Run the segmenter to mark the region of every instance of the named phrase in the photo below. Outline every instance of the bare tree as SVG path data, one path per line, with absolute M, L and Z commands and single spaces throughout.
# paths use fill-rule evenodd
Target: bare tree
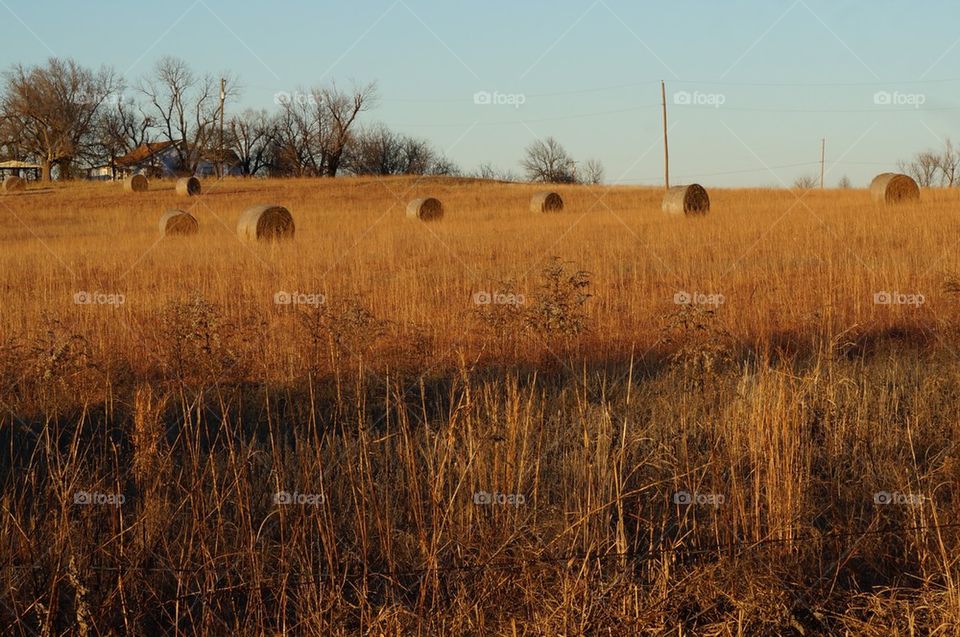
M 947 187 L 952 187 L 957 184 L 958 176 L 958 169 L 960 169 L 960 149 L 955 149 L 949 137 L 944 143 L 944 148 L 940 155 L 938 166 L 940 174 L 940 184 Z
M 837 188 L 842 189 L 852 189 L 852 184 L 849 178 L 845 175 L 839 180 Z
M 908 162 L 899 161 L 899 167 L 902 172 L 914 178 L 921 187 L 928 187 L 934 185 L 939 171 L 940 157 L 935 153 L 931 151 L 924 151 L 915 155 L 913 159 Z
M 376 99 L 376 85 L 372 83 L 362 87 L 356 87 L 349 93 L 343 92 L 333 84 L 329 87 L 313 91 L 327 117 L 325 152 L 326 159 L 323 173 L 334 178 L 338 171 L 355 122 L 360 113 L 370 108 Z
M 519 176 L 508 170 L 502 170 L 487 162 L 480 165 L 476 171 L 474 171 L 473 176 L 480 179 L 484 179 L 502 181 L 512 181 L 510 182 L 520 181 Z
M 153 119 L 146 115 L 132 97 L 127 97 L 118 91 L 116 99 L 105 105 L 97 119 L 96 129 L 97 147 L 96 160 L 107 164 L 114 168 L 116 159 L 129 152 L 141 144 L 148 143 L 151 138 L 150 130 L 153 125 Z
M 241 114 L 232 118 L 229 123 L 229 131 L 228 148 L 232 148 L 240 160 L 242 173 L 246 176 L 255 175 L 269 165 L 270 143 L 275 136 L 274 123 L 264 110 L 258 111 L 248 109 Z
M 601 162 L 596 159 L 591 159 L 586 162 L 582 173 L 581 182 L 596 185 L 604 183 L 605 170 Z
M 801 175 L 794 180 L 793 184 L 793 188 L 799 190 L 808 190 L 816 188 L 819 186 L 819 178 L 812 175 Z
M 576 181 L 574 169 L 575 163 L 562 146 L 555 138 L 549 137 L 543 140 L 537 140 L 527 147 L 525 157 L 521 162 L 522 166 L 529 181 L 555 183 L 572 183 Z
M 145 97 L 162 137 L 175 144 L 181 169 L 187 172 L 195 172 L 200 161 L 210 149 L 219 131 L 220 103 L 220 86 L 218 81 L 211 75 L 198 76 L 190 69 L 186 61 L 173 57 L 165 57 L 157 62 L 151 75 L 139 83 L 139 89 Z M 235 78 L 226 76 L 226 99 L 231 100 L 239 94 Z
M 344 155 L 343 166 L 353 174 L 396 175 L 404 174 L 413 175 L 442 175 L 455 174 L 459 172 L 455 165 L 435 150 L 428 141 L 398 134 L 381 123 L 371 128 L 361 130 L 351 138 Z
M 39 161 L 43 180 L 50 180 L 52 168 L 56 166 L 62 176 L 70 176 L 74 159 L 92 152 L 94 144 L 92 132 L 97 114 L 102 105 L 115 91 L 118 85 L 113 71 L 106 67 L 96 72 L 86 69 L 71 59 L 50 58 L 45 65 L 28 68 L 18 64 L 5 73 L 0 106 L 5 128 L 16 130 L 16 148 Z

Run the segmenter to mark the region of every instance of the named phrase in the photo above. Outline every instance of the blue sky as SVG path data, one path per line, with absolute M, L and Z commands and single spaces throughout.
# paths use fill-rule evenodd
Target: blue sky
M 673 181 L 694 181 L 713 186 L 778 186 L 817 172 L 821 138 L 827 138 L 828 185 L 847 174 L 857 186 L 917 151 L 940 146 L 948 135 L 960 139 L 960 4 L 946 0 L 904 1 L 783 0 L 698 1 L 544 0 L 470 2 L 427 0 L 367 0 L 363 2 L 171 0 L 161 3 L 107 1 L 82 3 L 53 0 L 26 4 L 0 0 L 0 34 L 6 62 L 39 63 L 54 53 L 93 66 L 109 64 L 133 82 L 162 55 L 179 55 L 201 72 L 235 71 L 244 87 L 241 102 L 229 108 L 275 108 L 274 95 L 330 81 L 378 82 L 380 102 L 364 121 L 381 121 L 402 132 L 428 138 L 467 171 L 486 161 L 516 172 L 524 147 L 538 137 L 553 135 L 579 160 L 598 158 L 605 164 L 608 182 L 655 184 L 662 179 L 660 80 L 667 80 Z M 476 104 L 476 92 L 496 93 L 501 104 Z

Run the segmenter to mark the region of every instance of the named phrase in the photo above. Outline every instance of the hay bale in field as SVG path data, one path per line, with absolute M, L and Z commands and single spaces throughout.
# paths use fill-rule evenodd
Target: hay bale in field
M 177 181 L 176 188 L 177 194 L 181 196 L 195 196 L 201 194 L 201 182 L 196 177 L 192 177 L 182 178 Z
M 669 189 L 664 195 L 662 202 L 662 210 L 667 213 L 691 215 L 708 213 L 710 209 L 710 201 L 707 191 L 697 183 L 685 186 L 676 186 Z
M 270 204 L 263 204 L 247 208 L 242 214 L 237 224 L 238 235 L 242 240 L 255 241 L 270 241 L 284 239 L 292 239 L 295 232 L 295 225 L 291 214 L 284 206 Z
M 3 179 L 2 188 L 3 192 L 17 192 L 25 190 L 26 186 L 26 181 L 17 176 L 8 176 Z
M 444 213 L 442 202 L 435 198 L 420 198 L 412 201 L 408 204 L 406 213 L 409 218 L 413 218 L 425 221 L 437 220 L 443 217 Z
M 161 236 L 180 235 L 192 235 L 197 233 L 199 229 L 199 225 L 197 219 L 186 211 L 172 209 L 165 212 L 161 218 L 159 224 L 160 232 Z
M 894 204 L 909 201 L 918 201 L 920 197 L 920 190 L 916 181 L 907 175 L 894 173 L 884 173 L 875 177 L 871 183 L 870 189 L 872 197 L 875 203 Z
M 149 182 L 145 175 L 137 174 L 129 177 L 124 180 L 124 189 L 128 192 L 146 192 L 149 188 Z
M 538 213 L 563 211 L 564 203 L 560 195 L 555 192 L 540 192 L 533 195 L 530 205 L 531 211 Z

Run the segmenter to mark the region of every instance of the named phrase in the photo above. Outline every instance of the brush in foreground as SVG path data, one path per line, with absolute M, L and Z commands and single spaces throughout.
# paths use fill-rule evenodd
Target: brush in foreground
M 197 234 L 199 227 L 197 219 L 187 212 L 180 210 L 172 209 L 165 212 L 161 218 L 159 224 L 160 232 L 161 236 L 182 235 L 190 235 Z
M 149 188 L 149 183 L 147 178 L 141 174 L 133 175 L 125 179 L 124 184 L 124 189 L 128 192 L 146 192 Z
M 15 176 L 6 176 L 3 181 L 2 188 L 3 192 L 13 192 L 25 190 L 26 183 L 22 178 Z
M 443 217 L 444 211 L 441 201 L 435 198 L 420 198 L 410 202 L 407 207 L 407 217 L 414 218 L 424 221 L 428 221 L 437 220 Z
M 884 173 L 874 177 L 870 187 L 871 195 L 875 203 L 894 204 L 910 201 L 918 201 L 920 197 L 920 189 L 915 180 L 905 174 Z
M 201 182 L 195 177 L 188 177 L 177 180 L 176 189 L 177 194 L 181 196 L 195 196 L 201 194 Z
M 697 183 L 685 186 L 676 186 L 669 189 L 664 195 L 662 203 L 662 210 L 667 213 L 692 215 L 709 213 L 710 207 L 710 201 L 707 191 Z
M 560 195 L 555 192 L 541 192 L 533 195 L 530 205 L 531 211 L 538 213 L 563 211 L 564 203 Z
M 255 241 L 270 241 L 284 239 L 292 239 L 295 231 L 294 221 L 289 211 L 284 206 L 269 204 L 263 204 L 247 208 L 242 214 L 237 224 L 237 233 L 242 240 Z

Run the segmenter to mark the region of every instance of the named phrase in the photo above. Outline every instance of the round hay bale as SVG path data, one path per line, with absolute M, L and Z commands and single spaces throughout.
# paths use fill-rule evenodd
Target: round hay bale
M 189 177 L 178 179 L 176 186 L 176 191 L 179 196 L 198 196 L 201 192 L 201 181 L 197 178 L 193 176 Z
M 442 202 L 435 198 L 420 198 L 412 201 L 408 204 L 406 213 L 408 218 L 413 218 L 425 221 L 439 220 L 443 217 L 444 213 Z
M 541 192 L 533 195 L 531 199 L 530 207 L 532 212 L 540 213 L 551 212 L 558 212 L 563 210 L 564 204 L 562 197 L 557 192 Z
M 662 210 L 667 213 L 691 215 L 708 213 L 710 209 L 710 201 L 707 191 L 697 183 L 685 186 L 676 186 L 669 189 L 664 195 L 662 202 Z
M 161 236 L 182 235 L 190 235 L 197 234 L 199 227 L 197 219 L 186 211 L 172 209 L 165 212 L 161 218 L 159 224 L 160 232 Z
M 2 188 L 3 192 L 17 192 L 25 190 L 26 186 L 26 181 L 17 176 L 8 176 L 3 179 Z
M 238 235 L 241 239 L 251 241 L 270 241 L 293 238 L 295 231 L 294 221 L 289 211 L 284 206 L 269 204 L 263 204 L 247 208 L 242 214 L 237 224 Z
M 146 192 L 149 188 L 149 182 L 145 175 L 137 174 L 129 177 L 124 180 L 124 189 L 128 192 Z
M 896 204 L 908 201 L 918 201 L 920 197 L 920 190 L 916 181 L 907 175 L 894 173 L 884 173 L 875 177 L 871 183 L 870 189 L 872 197 L 875 203 Z

